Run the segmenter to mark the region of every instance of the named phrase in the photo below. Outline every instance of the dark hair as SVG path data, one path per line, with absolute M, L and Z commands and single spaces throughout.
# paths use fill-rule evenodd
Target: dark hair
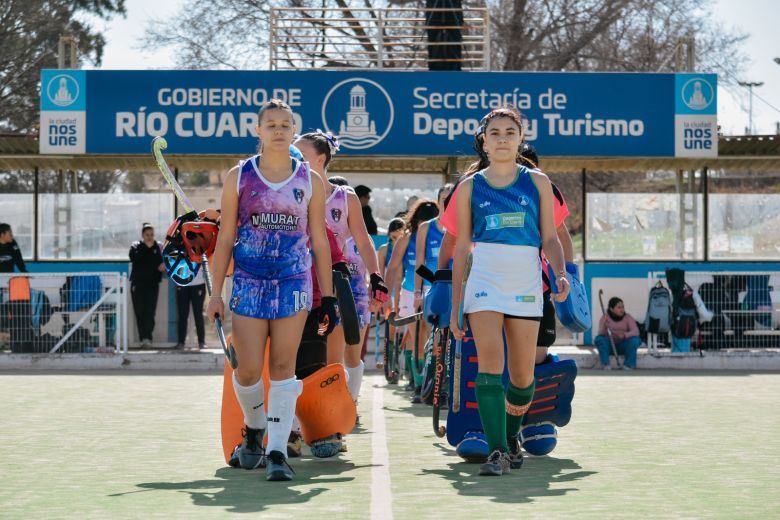
M 522 116 L 518 110 L 511 106 L 504 106 L 493 110 L 481 119 L 480 126 L 474 137 L 474 149 L 477 154 L 479 160 L 471 164 L 463 176 L 468 177 L 479 171 L 488 167 L 490 163 L 487 154 L 484 150 L 484 135 L 489 124 L 493 119 L 502 118 L 508 118 L 514 121 L 517 125 L 522 135 L 523 129 Z M 518 150 L 518 163 L 520 160 L 520 150 Z
M 437 217 L 439 213 L 438 205 L 433 200 L 425 198 L 420 198 L 410 210 L 405 217 L 406 229 L 410 230 L 412 233 L 416 232 L 421 223 Z
M 372 191 L 370 188 L 364 185 L 359 185 L 355 187 L 355 191 L 359 198 L 360 197 L 364 197 L 369 195 Z
M 151 223 L 145 222 L 142 225 L 142 231 L 141 229 L 142 235 L 146 230 L 151 229 L 153 230 L 154 228 Z
M 275 98 L 272 98 L 265 103 L 258 111 L 258 126 L 262 121 L 263 116 L 266 111 L 274 109 L 280 109 L 286 111 L 290 114 L 291 120 L 293 115 L 293 111 L 289 105 L 283 101 Z
M 318 154 L 326 156 L 325 157 L 324 167 L 327 169 L 333 158 L 340 147 L 337 137 L 330 132 L 324 132 L 320 129 L 315 132 L 309 132 L 300 136 L 297 140 L 305 140 L 311 142 Z
M 397 217 L 390 220 L 388 224 L 388 235 L 393 232 L 404 229 L 405 223 L 403 219 Z
M 332 176 L 328 178 L 328 180 L 331 184 L 338 186 L 349 186 L 349 183 L 347 179 L 341 176 Z
M 437 201 L 441 196 L 442 192 L 446 191 L 444 190 L 449 190 L 451 193 L 454 188 L 454 184 L 450 183 L 447 183 L 441 187 L 437 190 Z
M 528 143 L 523 143 L 520 154 L 520 158 L 523 164 L 529 168 L 536 169 L 540 167 L 540 162 L 535 147 Z
M 618 297 L 613 297 L 609 299 L 608 304 L 608 308 L 611 309 L 615 308 L 618 304 L 623 303 L 622 299 Z
M 4 234 L 9 231 L 11 230 L 11 226 L 7 223 L 0 223 L 0 234 Z

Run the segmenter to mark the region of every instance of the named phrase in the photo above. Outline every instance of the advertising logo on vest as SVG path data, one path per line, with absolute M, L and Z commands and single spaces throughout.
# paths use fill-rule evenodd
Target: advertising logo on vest
M 394 118 L 394 109 L 392 101 L 386 90 L 376 82 L 362 78 L 351 78 L 338 83 L 326 94 L 322 107 L 322 119 L 326 130 L 338 135 L 341 145 L 348 149 L 361 150 L 370 148 L 381 142 L 389 133 L 392 127 Z

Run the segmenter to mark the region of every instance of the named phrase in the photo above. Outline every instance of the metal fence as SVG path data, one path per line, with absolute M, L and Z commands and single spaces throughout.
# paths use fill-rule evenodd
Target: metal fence
M 0 274 L 0 349 L 7 349 L 15 353 L 36 353 L 127 352 L 128 342 L 128 314 L 127 310 L 128 288 L 126 275 L 118 273 L 27 273 L 23 274 Z
M 691 349 L 710 350 L 765 348 L 780 348 L 780 271 L 731 272 L 715 271 L 685 271 L 685 281 L 695 292 L 701 306 L 697 310 L 698 325 L 691 342 Z M 670 334 L 648 334 L 648 348 L 652 351 L 671 346 L 672 339 Z M 665 272 L 649 272 L 648 277 L 648 287 L 653 287 L 659 282 L 668 288 Z
M 365 68 L 410 70 L 457 64 L 463 70 L 490 70 L 490 23 L 487 8 L 427 9 L 415 7 L 372 8 L 271 8 L 270 65 L 271 70 L 334 69 Z

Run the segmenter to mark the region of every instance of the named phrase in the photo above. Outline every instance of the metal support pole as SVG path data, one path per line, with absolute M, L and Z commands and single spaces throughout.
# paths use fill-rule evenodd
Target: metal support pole
M 36 165 L 34 169 L 34 181 L 33 218 L 33 235 L 32 239 L 33 245 L 33 260 L 37 262 L 39 259 L 39 239 L 38 241 L 39 233 L 39 169 Z
M 384 68 L 383 64 L 384 58 L 384 18 L 383 16 L 384 10 L 379 8 L 378 13 L 377 21 L 378 25 L 377 46 L 377 67 L 380 71 Z
M 581 172 L 582 204 L 582 258 L 587 261 L 587 224 L 588 220 L 587 209 L 587 173 L 586 168 L 582 168 Z
M 709 192 L 708 167 L 704 166 L 702 170 L 702 180 L 703 202 L 703 245 L 704 261 L 710 261 L 709 254 Z

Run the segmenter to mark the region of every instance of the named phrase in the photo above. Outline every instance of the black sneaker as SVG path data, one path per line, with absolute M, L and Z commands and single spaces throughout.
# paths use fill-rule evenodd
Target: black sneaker
M 509 454 L 504 450 L 499 448 L 492 451 L 488 457 L 487 461 L 479 467 L 479 475 L 484 476 L 500 476 L 510 472 L 510 461 Z
M 509 448 L 508 453 L 510 461 L 510 469 L 520 469 L 523 464 L 523 457 L 519 442 L 517 436 L 508 436 L 507 439 L 508 446 Z
M 421 394 L 422 388 L 418 386 L 415 390 L 413 395 L 411 399 L 412 404 L 420 404 L 422 403 L 422 399 Z
M 262 468 L 266 466 L 265 454 L 265 450 L 262 445 L 264 430 L 245 427 L 243 431 L 244 435 L 244 439 L 241 444 L 236 448 L 237 456 L 240 467 L 249 470 L 258 468 Z
M 275 450 L 270 452 L 267 456 L 266 477 L 267 481 L 288 481 L 292 480 L 294 472 L 288 463 L 286 458 L 282 452 Z

